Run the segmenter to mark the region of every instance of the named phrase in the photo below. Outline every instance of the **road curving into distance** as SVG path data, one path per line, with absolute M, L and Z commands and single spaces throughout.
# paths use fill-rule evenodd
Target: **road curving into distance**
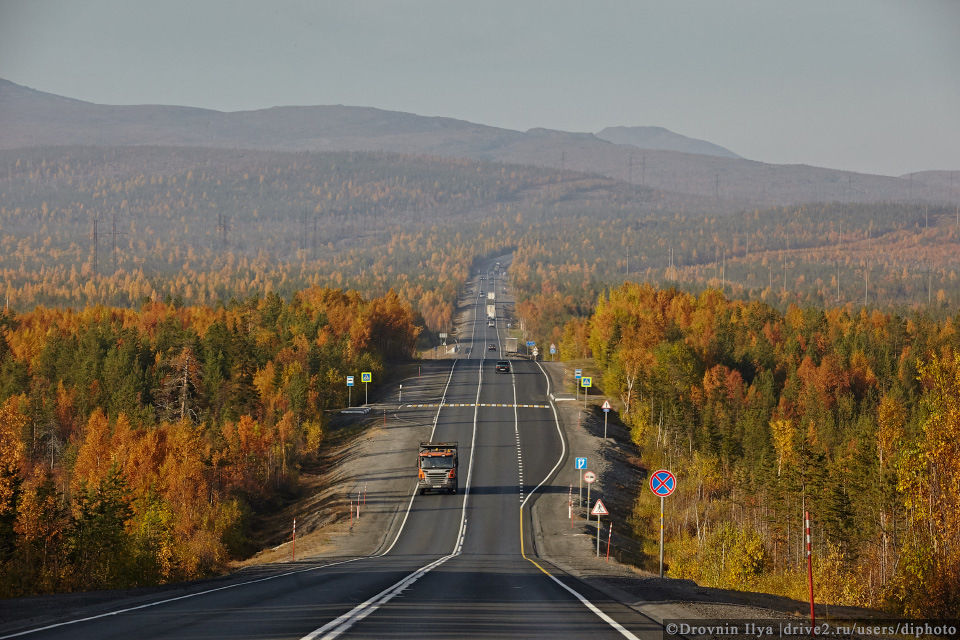
M 436 412 L 432 440 L 459 442 L 460 493 L 417 495 L 412 471 L 409 498 L 396 533 L 380 555 L 334 561 L 317 559 L 264 567 L 258 577 L 190 594 L 155 601 L 3 636 L 31 638 L 137 639 L 164 638 L 372 638 L 446 639 L 451 638 L 661 638 L 662 628 L 634 610 L 561 573 L 535 556 L 531 535 L 530 507 L 542 493 L 568 490 L 550 483 L 567 452 L 544 372 L 536 362 L 515 358 L 510 374 L 494 372 L 501 353 L 505 328 L 501 319 L 488 327 L 484 290 L 503 291 L 490 265 L 472 287 L 476 293 L 467 325 L 459 328 L 460 356 L 450 362 L 449 376 Z

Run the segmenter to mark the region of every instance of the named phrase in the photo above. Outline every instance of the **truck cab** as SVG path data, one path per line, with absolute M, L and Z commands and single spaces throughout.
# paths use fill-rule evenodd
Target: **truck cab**
M 445 490 L 451 493 L 458 493 L 458 442 L 421 442 L 417 461 L 418 471 L 418 488 L 421 496 L 430 490 Z

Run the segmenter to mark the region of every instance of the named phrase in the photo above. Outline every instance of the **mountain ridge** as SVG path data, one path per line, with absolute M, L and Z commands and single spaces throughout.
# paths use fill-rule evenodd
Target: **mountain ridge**
M 723 147 L 677 134 L 661 127 L 609 127 L 597 133 L 570 132 L 538 127 L 524 132 L 439 116 L 425 116 L 376 108 L 339 105 L 313 106 L 277 106 L 264 109 L 230 112 L 170 105 L 102 105 L 47 93 L 0 78 L 0 148 L 85 145 L 132 146 L 186 146 L 283 151 L 376 151 L 463 158 L 520 164 L 597 174 L 666 192 L 715 198 L 721 210 L 819 201 L 862 202 L 900 201 L 955 202 L 960 196 L 960 183 L 924 179 L 920 173 L 898 178 L 803 165 L 773 165 L 742 158 Z M 639 144 L 672 148 L 643 148 Z

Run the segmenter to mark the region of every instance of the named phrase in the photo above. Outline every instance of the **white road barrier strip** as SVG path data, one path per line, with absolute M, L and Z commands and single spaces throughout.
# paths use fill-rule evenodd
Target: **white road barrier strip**
M 550 405 L 530 404 L 508 404 L 482 403 L 478 404 L 468 403 L 455 403 L 445 404 L 428 403 L 424 404 L 411 404 L 405 405 L 405 408 L 422 408 L 445 407 L 472 407 L 476 406 L 487 407 L 522 408 L 528 408 L 549 409 Z

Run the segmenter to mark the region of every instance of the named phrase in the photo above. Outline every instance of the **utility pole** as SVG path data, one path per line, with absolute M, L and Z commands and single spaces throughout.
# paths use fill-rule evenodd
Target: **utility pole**
M 840 264 L 838 259 L 837 264 L 837 293 L 836 300 L 839 304 L 840 298 Z
M 868 306 L 867 305 L 868 297 L 867 298 L 868 290 L 868 273 L 866 265 L 864 271 L 864 278 L 865 282 L 864 289 L 864 307 Z

